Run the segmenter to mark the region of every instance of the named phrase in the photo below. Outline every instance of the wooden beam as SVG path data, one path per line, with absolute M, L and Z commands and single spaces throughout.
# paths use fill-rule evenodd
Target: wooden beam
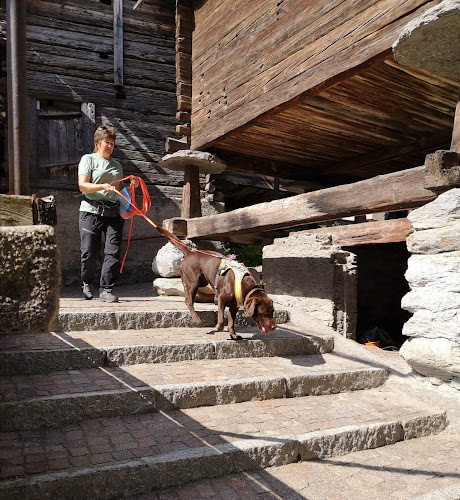
M 117 87 L 123 87 L 123 0 L 114 0 L 113 5 L 113 28 L 114 48 L 113 46 L 114 54 L 114 85 Z
M 0 226 L 16 226 L 33 225 L 35 217 L 34 214 L 34 200 L 31 196 L 13 195 L 0 195 Z
M 338 219 L 343 217 L 413 208 L 421 206 L 437 197 L 434 193 L 424 188 L 424 167 L 422 166 L 361 181 L 351 184 L 329 188 L 235 210 L 231 212 L 194 219 L 188 222 L 187 233 L 188 238 L 200 238 L 217 239 L 241 233 L 249 233 L 297 226 L 308 223 Z
M 395 219 L 393 220 L 379 221 L 354 224 L 303 231 L 300 233 L 330 234 L 332 237 L 332 244 L 339 246 L 353 246 L 369 244 L 376 244 L 402 242 L 406 241 L 407 236 L 413 229 L 411 222 L 407 219 Z M 293 234 L 300 234 L 298 232 Z

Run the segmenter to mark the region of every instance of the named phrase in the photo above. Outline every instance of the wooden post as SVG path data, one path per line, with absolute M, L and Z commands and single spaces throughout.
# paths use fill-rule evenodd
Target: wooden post
M 11 195 L 26 195 L 29 191 L 29 138 L 27 84 L 27 56 L 26 33 L 26 0 L 8 0 L 6 13 L 7 45 L 7 67 L 8 119 L 8 152 L 9 174 L 9 190 Z
M 198 217 L 201 217 L 200 187 L 199 184 L 199 166 L 186 165 L 184 172 L 184 182 L 182 200 L 182 206 L 181 217 L 186 219 Z
M 451 145 L 450 150 L 452 150 L 458 153 L 460 153 L 460 95 L 459 93 L 459 98 L 456 107 L 456 112 L 455 112 L 453 128 Z
M 113 33 L 114 41 L 114 84 L 117 90 L 120 91 L 123 84 L 123 0 L 114 0 L 113 5 L 113 27 L 114 35 Z

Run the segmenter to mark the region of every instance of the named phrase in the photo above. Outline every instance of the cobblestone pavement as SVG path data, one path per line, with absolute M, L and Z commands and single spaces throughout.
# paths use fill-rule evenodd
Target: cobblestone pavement
M 305 364 L 296 363 L 295 358 L 243 359 L 208 361 L 204 363 L 185 362 L 180 370 L 174 363 L 63 371 L 40 375 L 3 377 L 2 393 L 8 401 L 58 394 L 74 394 L 123 388 L 135 391 L 141 386 L 183 381 L 204 381 L 209 371 L 216 379 L 225 380 L 236 374 L 242 378 L 259 370 L 262 375 L 287 374 L 305 369 L 321 372 L 327 366 L 343 367 L 352 365 L 365 367 L 386 366 L 392 371 L 392 383 L 373 389 L 329 395 L 257 401 L 146 414 L 94 419 L 57 427 L 0 433 L 0 479 L 29 481 L 28 476 L 57 472 L 65 474 L 73 470 L 92 470 L 114 462 L 121 463 L 173 453 L 187 453 L 226 445 L 237 448 L 241 443 L 258 445 L 259 440 L 276 444 L 301 439 L 308 433 L 362 426 L 376 422 L 424 421 L 425 415 L 433 415 L 433 406 L 445 410 L 443 398 L 437 398 L 438 388 L 418 384 L 396 354 L 373 351 L 338 337 L 333 354 L 314 356 Z M 226 500 L 254 499 L 361 500 L 393 499 L 402 500 L 433 492 L 429 500 L 460 499 L 460 434 L 449 428 L 435 436 L 421 437 L 382 447 L 318 461 L 307 461 L 201 481 L 182 487 L 135 497 L 139 500 L 219 499 Z M 0 348 L 13 351 L 92 346 L 97 347 L 131 345 L 188 343 L 226 340 L 225 332 L 209 336 L 205 329 L 168 328 L 160 332 L 103 330 L 96 332 L 57 332 L 28 336 L 4 336 Z M 121 297 L 118 304 L 106 304 L 96 299 L 85 302 L 79 289 L 64 287 L 61 302 L 61 312 L 86 312 L 187 310 L 182 297 L 156 297 L 150 283 L 134 287 L 121 286 L 115 291 Z M 299 335 L 291 324 L 277 329 L 271 336 Z M 197 310 L 216 310 L 215 304 L 197 304 Z M 254 338 L 254 331 L 242 329 L 248 338 Z M 441 496 L 440 488 L 447 488 L 449 496 Z M 457 407 L 451 397 L 451 416 Z M 312 323 L 309 319 L 304 328 L 311 328 Z M 458 496 L 450 488 L 458 487 Z
M 173 384 L 232 381 L 257 378 L 292 377 L 353 370 L 367 370 L 371 368 L 367 364 L 347 360 L 332 354 L 265 358 L 262 364 L 259 358 L 246 358 L 211 360 L 189 361 L 150 364 L 146 363 L 114 368 L 110 367 L 60 371 L 31 375 L 18 375 L 0 378 L 0 401 L 18 401 L 23 399 L 57 395 L 66 395 L 131 388 L 132 389 L 148 386 L 152 387 Z
M 380 448 L 352 453 L 342 457 L 329 458 L 319 461 L 310 461 L 293 464 L 203 481 L 180 488 L 169 489 L 162 492 L 138 496 L 135 500 L 203 500 L 207 499 L 224 500 L 371 500 L 393 499 L 398 500 L 405 500 L 434 491 L 432 500 L 448 499 L 452 500 L 460 498 L 460 436 L 448 429 L 439 435 L 420 438 L 402 442 Z M 441 496 L 438 490 L 451 488 L 456 485 L 454 496 Z
M 18 351 L 56 349 L 67 349 L 71 347 L 100 347 L 148 345 L 196 344 L 206 342 L 227 341 L 229 337 L 228 332 L 217 332 L 213 329 L 205 328 L 195 328 L 173 327 L 169 328 L 145 329 L 139 330 L 106 330 L 74 332 L 57 332 L 29 334 L 3 334 L 0 338 L 0 351 Z M 238 327 L 238 333 L 245 339 L 255 339 L 266 340 L 286 338 L 295 338 L 309 336 L 304 332 L 294 328 L 290 325 L 278 325 L 276 330 L 267 335 L 260 333 L 256 327 Z
M 193 448 L 257 439 L 267 439 L 278 443 L 310 432 L 378 421 L 389 422 L 429 414 L 430 408 L 414 400 L 406 399 L 403 408 L 398 400 L 404 396 L 385 387 L 375 389 L 322 396 L 281 399 L 196 408 L 156 413 L 89 420 L 55 429 L 44 428 L 33 430 L 0 433 L 0 457 L 3 463 L 0 479 L 47 471 L 109 463 L 114 460 L 124 460 L 186 450 Z

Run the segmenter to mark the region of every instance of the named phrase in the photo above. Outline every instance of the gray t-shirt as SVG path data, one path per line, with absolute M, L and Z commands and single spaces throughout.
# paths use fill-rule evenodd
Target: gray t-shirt
M 80 161 L 78 169 L 78 175 L 84 175 L 89 177 L 91 183 L 98 184 L 110 183 L 114 180 L 123 178 L 123 170 L 121 164 L 117 161 L 113 159 L 109 160 L 102 158 L 95 153 L 84 155 Z M 80 207 L 80 211 L 93 213 L 97 213 L 97 209 L 87 202 L 86 199 L 93 200 L 116 202 L 119 198 L 115 192 L 109 192 L 103 190 L 93 193 L 84 193 L 84 198 L 81 203 Z

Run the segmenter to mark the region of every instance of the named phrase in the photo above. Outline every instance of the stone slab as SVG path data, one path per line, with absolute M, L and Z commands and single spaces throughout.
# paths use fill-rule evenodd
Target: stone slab
M 192 361 L 161 364 L 140 364 L 118 368 L 74 370 L 35 375 L 6 377 L 0 380 L 4 399 L 0 406 L 0 430 L 21 430 L 69 424 L 86 419 L 193 407 L 232 404 L 247 401 L 329 394 L 373 388 L 382 385 L 388 377 L 388 372 L 378 367 L 339 358 L 331 354 L 266 358 L 262 364 L 258 358 L 244 358 Z
M 284 356 L 307 354 L 318 354 L 332 351 L 334 344 L 333 338 L 329 335 L 321 334 L 310 334 L 289 325 L 281 325 L 268 335 L 262 334 L 254 327 L 241 328 L 240 333 L 244 340 L 237 342 L 230 340 L 227 332 L 216 332 L 211 334 L 202 328 L 169 328 L 146 330 L 105 330 L 93 332 L 54 332 L 28 335 L 24 334 L 11 334 L 0 337 L 0 376 L 20 374 L 35 374 L 48 372 L 52 370 L 71 370 L 101 366 L 118 366 L 142 363 L 170 363 L 179 361 L 205 359 L 222 359 L 248 357 Z
M 326 460 L 305 461 L 261 470 L 255 470 L 232 474 L 222 477 L 196 481 L 185 486 L 150 493 L 135 497 L 138 500 L 159 500 L 165 498 L 173 500 L 210 498 L 214 500 L 246 498 L 303 500 L 307 499 L 322 500 L 380 500 L 384 498 L 391 500 L 457 500 L 460 496 L 460 437 L 448 430 L 437 435 L 406 441 L 379 448 L 354 452 L 344 456 L 330 457 Z
M 460 22 L 460 0 L 444 0 L 421 14 L 406 25 L 393 46 L 393 50 L 396 61 L 400 64 L 423 69 L 435 75 L 453 78 L 460 76 L 460 57 L 458 49 L 460 42 L 459 26 Z
M 299 454 L 308 458 L 311 450 L 320 449 L 323 456 L 332 457 L 414 436 L 418 433 L 432 435 L 440 432 L 446 427 L 445 414 L 386 387 L 376 389 L 324 396 L 249 402 L 218 407 L 209 407 L 126 417 L 90 420 L 52 430 L 46 429 L 0 434 L 4 459 L 0 488 L 1 498 L 69 498 L 91 498 L 92 488 L 97 488 L 99 498 L 121 497 L 129 488 L 131 480 L 128 471 L 133 472 L 133 494 L 154 489 L 181 485 L 197 479 L 217 477 L 231 472 L 281 466 L 298 461 Z M 106 492 L 94 485 L 98 477 L 104 485 L 110 476 L 110 486 Z M 29 477 L 21 478 L 21 471 L 29 471 Z M 399 405 L 402 397 L 405 406 Z M 75 477 L 79 477 L 76 489 Z

